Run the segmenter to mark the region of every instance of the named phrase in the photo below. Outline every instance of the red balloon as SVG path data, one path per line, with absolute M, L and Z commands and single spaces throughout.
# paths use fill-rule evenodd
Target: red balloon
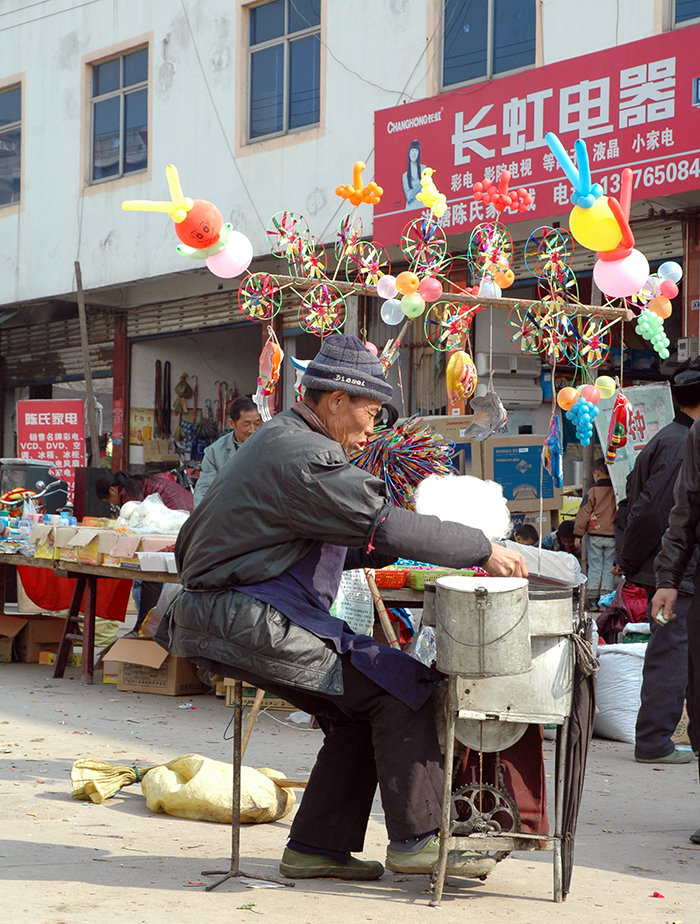
M 600 399 L 600 392 L 593 384 L 584 384 L 580 390 L 580 395 L 592 404 L 596 404 Z
M 194 200 L 194 204 L 183 221 L 175 224 L 175 232 L 179 239 L 185 244 L 196 249 L 205 249 L 218 242 L 223 223 L 223 218 L 219 210 L 209 200 Z
M 669 299 L 673 299 L 678 295 L 679 289 L 675 282 L 669 279 L 663 279 L 659 286 L 659 293 Z

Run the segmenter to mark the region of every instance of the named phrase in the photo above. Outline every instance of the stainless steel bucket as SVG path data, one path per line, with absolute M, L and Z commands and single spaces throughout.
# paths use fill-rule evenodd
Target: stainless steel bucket
M 452 576 L 436 579 L 436 623 L 437 669 L 444 673 L 475 678 L 512 675 L 527 672 L 531 667 L 531 652 L 528 613 L 528 581 L 523 578 L 512 578 Z
M 573 589 L 565 587 L 558 587 L 530 580 L 528 595 L 528 614 L 531 637 L 546 636 L 561 636 L 573 633 L 574 618 L 573 613 Z

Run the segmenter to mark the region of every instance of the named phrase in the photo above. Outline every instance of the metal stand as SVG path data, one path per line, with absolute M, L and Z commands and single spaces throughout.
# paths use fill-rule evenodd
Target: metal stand
M 500 834 L 474 834 L 459 836 L 455 830 L 456 826 L 451 820 L 452 794 L 452 769 L 454 761 L 456 719 L 460 717 L 487 719 L 486 715 L 459 708 L 459 701 L 456 675 L 449 675 L 446 703 L 446 736 L 444 762 L 445 770 L 443 788 L 439 854 L 431 882 L 433 897 L 429 904 L 434 907 L 440 907 L 447 867 L 448 854 L 450 850 L 512 851 L 517 850 L 551 850 L 553 854 L 553 900 L 558 903 L 563 901 L 562 856 L 562 826 L 566 763 L 566 750 L 569 727 L 569 717 L 543 715 L 515 717 L 522 720 L 547 724 L 557 724 L 555 756 L 554 833 L 549 835 L 522 834 L 511 832 Z
M 230 879 L 245 878 L 274 883 L 288 887 L 294 887 L 296 883 L 247 873 L 240 870 L 240 804 L 241 782 L 242 744 L 242 712 L 243 708 L 242 685 L 241 681 L 236 680 L 234 684 L 234 697 L 232 775 L 232 828 L 231 864 L 229 870 L 202 871 L 202 876 L 219 875 L 223 877 L 207 886 L 205 891 L 211 891 Z

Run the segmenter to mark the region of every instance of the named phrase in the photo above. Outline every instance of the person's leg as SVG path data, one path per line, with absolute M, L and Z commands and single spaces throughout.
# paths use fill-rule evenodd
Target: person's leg
M 149 612 L 156 604 L 160 596 L 162 589 L 162 584 L 158 582 L 148 581 L 143 581 L 141 585 L 141 590 L 139 602 L 137 619 L 133 631 L 135 632 L 139 630 Z
M 596 605 L 600 594 L 602 567 L 602 550 L 599 537 L 588 535 L 588 567 L 586 591 L 587 602 L 592 605 Z
M 637 718 L 635 737 L 635 758 L 643 760 L 653 760 L 674 754 L 675 745 L 671 739 L 681 717 L 688 684 L 688 640 L 686 628 L 686 614 L 690 605 L 691 597 L 679 595 L 676 605 L 676 617 L 663 626 L 650 619 L 651 637 L 646 647 L 641 690 L 641 703 Z M 650 613 L 652 592 L 647 592 L 648 602 L 647 613 Z
M 599 537 L 602 556 L 600 589 L 601 595 L 609 593 L 615 589 L 614 576 L 612 573 L 612 568 L 615 563 L 615 542 L 614 537 Z

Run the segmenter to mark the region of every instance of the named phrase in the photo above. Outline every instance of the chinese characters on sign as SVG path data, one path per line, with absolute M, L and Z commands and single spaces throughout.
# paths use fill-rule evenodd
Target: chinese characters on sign
M 375 209 L 374 236 L 389 246 L 397 241 L 406 223 L 423 215 L 416 203 L 404 196 L 412 166 L 409 151 L 418 148 L 420 165 L 434 167 L 436 186 L 447 195 L 448 207 L 440 222 L 448 233 L 465 233 L 480 221 L 497 219 L 493 206 L 473 200 L 472 184 L 479 181 L 495 182 L 503 169 L 511 171 L 512 187 L 524 186 L 534 198 L 531 206 L 518 220 L 552 217 L 569 211 L 571 188 L 545 142 L 546 131 L 555 131 L 570 152 L 578 136 L 587 139 L 593 177 L 609 195 L 619 194 L 622 168 L 630 166 L 634 174 L 633 198 L 666 195 L 700 187 L 700 105 L 692 91 L 700 73 L 696 49 L 700 41 L 700 25 L 520 73 L 514 77 L 473 84 L 436 97 L 375 113 L 376 179 L 384 187 L 384 196 Z
M 18 458 L 44 462 L 49 465 L 50 474 L 67 482 L 69 504 L 73 501 L 75 468 L 85 466 L 85 431 L 83 402 L 79 400 L 29 400 L 17 402 Z

